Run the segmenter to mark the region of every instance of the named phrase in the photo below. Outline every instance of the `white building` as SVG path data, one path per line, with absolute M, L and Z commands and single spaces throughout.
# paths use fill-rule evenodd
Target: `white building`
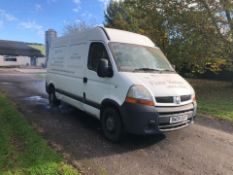
M 43 54 L 38 50 L 34 48 L 30 47 L 28 43 L 12 41 L 0 40 L 0 67 L 3 66 L 7 66 L 5 67 L 12 66 L 43 66 L 45 63 L 45 58 Z

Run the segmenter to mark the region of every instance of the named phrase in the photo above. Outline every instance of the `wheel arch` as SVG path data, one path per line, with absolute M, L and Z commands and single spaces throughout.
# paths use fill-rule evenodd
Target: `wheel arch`
M 111 99 L 104 99 L 101 104 L 100 109 L 100 118 L 101 118 L 103 110 L 105 109 L 103 108 L 110 107 L 114 107 L 117 111 L 118 109 L 119 115 L 120 113 L 120 105 L 115 101 Z
M 49 93 L 50 93 L 52 89 L 55 89 L 55 85 L 52 83 L 47 83 L 46 81 L 46 92 Z

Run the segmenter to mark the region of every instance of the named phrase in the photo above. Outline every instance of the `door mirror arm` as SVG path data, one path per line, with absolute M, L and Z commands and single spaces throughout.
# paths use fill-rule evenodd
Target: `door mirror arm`
M 176 65 L 173 64 L 172 67 L 175 71 L 176 69 Z

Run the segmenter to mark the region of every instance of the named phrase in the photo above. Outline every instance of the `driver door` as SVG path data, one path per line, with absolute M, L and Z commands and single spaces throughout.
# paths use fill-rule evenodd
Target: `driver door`
M 108 60 L 110 65 L 110 60 L 106 49 L 104 44 L 101 42 L 91 42 L 89 48 L 89 53 L 87 63 L 87 68 L 85 74 L 84 72 L 84 77 L 83 81 L 84 85 L 84 90 L 83 94 L 84 98 L 84 110 L 89 113 L 99 118 L 100 106 L 103 99 L 105 97 L 109 94 L 111 85 L 111 83 L 109 82 L 111 78 L 102 78 L 97 75 L 97 69 L 100 59 L 104 58 Z

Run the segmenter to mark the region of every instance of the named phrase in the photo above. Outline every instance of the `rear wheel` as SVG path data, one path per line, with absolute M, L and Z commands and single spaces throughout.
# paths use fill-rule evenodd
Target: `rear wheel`
M 52 106 L 59 106 L 60 104 L 60 100 L 57 99 L 55 92 L 55 88 L 51 87 L 53 88 L 50 88 L 48 95 L 49 95 L 49 104 Z
M 103 132 L 105 137 L 109 140 L 115 142 L 120 142 L 118 141 L 122 140 L 124 133 L 123 125 L 121 120 L 119 112 L 115 108 L 111 107 L 107 107 L 107 108 L 103 110 L 101 117 L 101 123 Z

